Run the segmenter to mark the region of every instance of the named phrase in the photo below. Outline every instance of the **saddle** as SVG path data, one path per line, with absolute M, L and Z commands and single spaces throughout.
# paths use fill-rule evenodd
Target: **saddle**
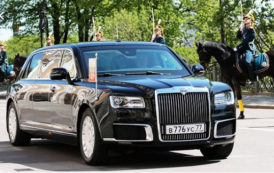
M 253 62 L 252 60 L 253 70 L 254 74 L 259 74 L 264 72 L 269 69 L 270 65 L 269 62 L 269 58 L 267 54 L 265 53 L 261 53 L 261 54 L 253 56 Z M 245 64 L 245 53 L 240 55 L 239 54 L 238 59 L 236 55 L 236 63 L 235 65 L 238 72 L 242 74 L 248 72 L 247 68 Z

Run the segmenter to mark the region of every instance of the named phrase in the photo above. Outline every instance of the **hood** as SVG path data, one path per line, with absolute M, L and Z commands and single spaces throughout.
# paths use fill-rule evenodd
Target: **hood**
M 105 87 L 112 90 L 116 90 L 122 87 L 121 90 L 126 87 L 135 88 L 144 92 L 149 95 L 153 93 L 156 89 L 169 88 L 181 86 L 203 87 L 211 88 L 212 84 L 209 80 L 205 78 L 191 77 L 171 76 L 173 75 L 166 76 L 166 75 L 134 75 L 130 76 L 119 76 L 105 77 L 99 78 L 99 81 L 100 85 L 105 85 Z

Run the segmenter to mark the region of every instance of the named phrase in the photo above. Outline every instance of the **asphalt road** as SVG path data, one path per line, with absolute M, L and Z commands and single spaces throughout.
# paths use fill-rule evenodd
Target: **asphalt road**
M 254 171 L 258 172 L 269 171 L 274 172 L 274 110 L 270 109 L 246 109 L 246 119 L 237 121 L 237 135 L 234 150 L 228 159 L 224 160 L 216 160 L 208 161 L 204 159 L 198 150 L 163 152 L 150 151 L 138 152 L 132 152 L 120 154 L 112 153 L 110 157 L 110 163 L 106 166 L 93 167 L 85 165 L 81 159 L 79 149 L 76 147 L 45 140 L 36 140 L 32 141 L 31 145 L 26 147 L 14 147 L 9 144 L 5 122 L 5 101 L 0 99 L 0 172 L 13 171 L 31 171 L 35 170 L 46 171 L 118 171 L 144 172 L 142 171 L 157 172 L 175 171 L 186 172 L 198 171 L 201 172 L 211 172 L 244 171 Z

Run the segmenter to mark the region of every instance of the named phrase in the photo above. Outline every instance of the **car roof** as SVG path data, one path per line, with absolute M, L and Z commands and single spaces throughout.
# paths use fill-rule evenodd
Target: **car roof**
M 116 41 L 102 41 L 98 42 L 86 42 L 76 43 L 60 44 L 52 46 L 44 47 L 36 50 L 33 52 L 38 52 L 44 50 L 58 48 L 69 48 L 76 47 L 80 48 L 84 47 L 101 46 L 115 46 L 119 45 L 124 46 L 153 46 L 166 47 L 166 45 L 157 43 L 147 42 L 134 42 L 126 41 L 128 42 Z

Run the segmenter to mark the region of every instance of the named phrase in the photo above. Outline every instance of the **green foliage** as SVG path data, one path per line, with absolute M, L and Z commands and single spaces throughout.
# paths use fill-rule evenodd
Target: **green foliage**
M 104 18 L 103 30 L 105 35 L 106 40 L 116 40 L 117 38 L 117 33 L 119 38 L 120 39 L 126 41 L 150 41 L 150 40 L 152 33 L 152 23 L 150 22 L 146 22 L 150 20 L 150 14 L 146 11 L 142 9 L 139 13 L 136 11 L 129 12 L 125 10 L 116 11 L 113 16 L 108 17 Z
M 183 59 L 189 64 L 191 65 L 198 64 L 199 62 L 198 54 L 197 53 L 195 45 L 194 47 L 173 47 L 172 49 Z
M 14 59 L 15 55 L 19 53 L 19 54 L 28 56 L 31 52 L 39 48 L 40 48 L 39 40 L 39 36 L 35 35 L 33 36 L 27 36 L 23 37 L 15 36 L 11 39 L 6 42 L 7 46 L 8 57 L 8 61 L 11 65 L 12 64 Z

